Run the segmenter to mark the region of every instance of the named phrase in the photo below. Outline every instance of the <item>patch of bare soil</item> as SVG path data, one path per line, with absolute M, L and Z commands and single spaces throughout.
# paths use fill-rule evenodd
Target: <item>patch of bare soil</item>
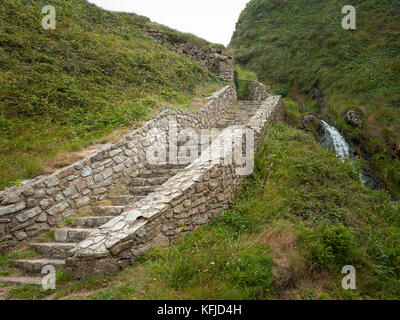
M 99 291 L 80 291 L 82 292 L 68 294 L 68 295 L 59 298 L 56 300 L 90 300 L 90 296 Z M 56 298 L 56 293 L 51 295 L 50 295 L 43 299 L 46 300 L 55 300 Z
M 43 163 L 40 169 L 40 174 L 49 174 L 53 173 L 59 169 L 63 168 L 88 157 L 94 154 L 101 149 L 102 145 L 93 145 L 81 151 L 77 152 L 63 152 L 59 154 L 47 161 Z
M 0 300 L 8 300 L 8 295 L 11 288 L 7 286 L 0 286 Z
M 300 254 L 296 247 L 296 236 L 286 228 L 277 228 L 270 229 L 259 235 L 253 241 L 262 244 L 268 244 L 271 249 L 273 260 L 272 272 L 275 278 L 274 289 L 278 299 L 286 300 L 303 299 L 308 290 L 312 290 L 315 298 L 318 298 L 328 285 L 331 284 L 330 274 L 326 272 L 315 273 L 308 269 L 306 265 L 305 257 Z

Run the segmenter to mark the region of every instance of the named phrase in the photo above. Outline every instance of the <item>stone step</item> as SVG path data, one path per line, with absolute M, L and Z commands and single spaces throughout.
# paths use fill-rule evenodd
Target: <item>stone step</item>
M 74 227 L 85 228 L 96 228 L 102 226 L 115 217 L 116 216 L 89 216 L 87 217 L 83 217 L 75 218 L 72 224 Z
M 170 164 L 166 163 L 168 164 L 160 164 L 162 165 L 154 164 L 147 164 L 146 167 L 149 170 L 161 170 L 178 169 L 182 169 L 186 167 L 188 165 L 184 164 L 185 165 L 179 164 Z
M 126 208 L 126 206 L 92 206 L 91 209 L 93 213 L 97 216 L 117 216 L 124 212 Z
M 11 261 L 13 265 L 19 269 L 24 271 L 30 274 L 41 273 L 44 266 L 49 265 L 53 266 L 58 270 L 62 270 L 65 266 L 65 260 L 63 259 L 55 259 L 43 258 L 45 259 L 29 260 L 13 260 Z
M 238 103 L 238 105 L 247 104 L 261 105 L 262 102 L 261 101 L 253 100 L 239 100 Z
M 137 197 L 132 195 L 123 195 L 121 196 L 109 196 L 108 199 L 116 206 L 126 206 L 132 204 L 137 201 L 141 199 Z
M 130 185 L 133 186 L 148 186 L 161 185 L 170 179 L 169 175 L 164 177 L 147 177 L 149 178 L 138 177 L 132 178 Z
M 130 190 L 133 194 L 141 196 L 145 196 L 149 194 L 150 193 L 154 192 L 159 186 L 130 186 L 129 188 Z
M 80 242 L 86 239 L 90 234 L 96 230 L 97 229 L 85 229 L 64 228 L 60 229 L 55 229 L 54 232 L 54 237 L 56 242 L 71 243 L 71 242 L 75 243 Z
M 261 107 L 261 103 L 257 102 L 258 103 L 243 103 L 239 105 L 239 109 L 243 110 L 247 110 L 251 109 L 252 110 L 259 109 Z
M 0 277 L 0 283 L 10 285 L 41 285 L 42 279 L 44 277 Z
M 166 170 L 158 169 L 160 170 L 154 169 L 156 170 L 142 170 L 144 171 L 140 172 L 139 177 L 146 178 L 165 177 L 172 177 L 182 170 L 183 169 L 170 169 Z
M 40 252 L 44 257 L 49 258 L 66 258 L 70 255 L 68 254 L 76 245 L 76 243 L 62 243 L 52 242 L 50 243 L 34 243 L 30 244 L 30 246 Z

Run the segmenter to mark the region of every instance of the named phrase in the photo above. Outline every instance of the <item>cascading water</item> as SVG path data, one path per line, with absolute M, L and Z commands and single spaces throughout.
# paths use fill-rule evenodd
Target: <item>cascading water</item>
M 323 133 L 324 133 L 321 137 L 320 143 L 326 148 L 328 149 L 333 146 L 336 153 L 342 160 L 346 158 L 352 159 L 354 155 L 354 152 L 351 147 L 346 141 L 342 134 L 334 127 L 330 126 L 329 124 L 322 120 L 321 119 L 321 124 Z
M 320 137 L 320 142 L 325 148 L 329 149 L 333 147 L 338 157 L 343 161 L 347 158 L 353 161 L 354 157 L 354 151 L 350 145 L 346 140 L 342 134 L 334 127 L 325 122 L 326 121 L 321 120 L 322 133 Z M 360 179 L 363 185 L 367 187 L 372 189 L 376 189 L 376 183 L 374 178 L 370 172 L 363 166 L 360 171 Z

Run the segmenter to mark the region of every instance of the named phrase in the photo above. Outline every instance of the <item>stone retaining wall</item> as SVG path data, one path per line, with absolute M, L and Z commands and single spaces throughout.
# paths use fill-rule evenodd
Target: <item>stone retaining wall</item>
M 28 181 L 19 187 L 15 186 L 0 192 L 0 249 L 17 245 L 21 241 L 31 239 L 68 217 L 77 214 L 79 210 L 89 205 L 92 201 L 101 200 L 114 185 L 128 182 L 131 177 L 137 175 L 140 169 L 147 165 L 146 149 L 158 136 L 152 136 L 152 130 L 157 129 L 158 135 L 168 135 L 168 125 L 172 119 L 177 123 L 177 129 L 190 128 L 199 129 L 212 127 L 220 118 L 226 110 L 233 106 L 236 101 L 236 92 L 233 86 L 227 86 L 214 94 L 204 108 L 194 115 L 181 110 L 165 110 L 141 128 L 131 132 L 118 143 L 107 145 L 93 155 L 68 167 L 63 168 L 48 176 Z
M 250 100 L 255 101 L 263 101 L 268 98 L 268 97 L 270 93 L 270 89 L 263 84 L 257 81 L 253 80 L 252 80 L 248 82 L 249 98 Z
M 210 47 L 195 45 L 182 40 L 171 39 L 171 37 L 158 30 L 147 28 L 143 28 L 142 31 L 157 42 L 168 47 L 168 49 L 172 50 L 178 53 L 184 54 L 201 63 L 211 71 L 215 73 L 224 80 L 230 83 L 234 83 L 234 70 L 229 66 L 233 61 L 233 56 L 228 56 L 223 54 L 222 50 Z
M 223 150 L 224 141 L 232 141 L 232 128 L 228 128 L 222 132 L 209 149 L 205 152 L 189 166 L 161 186 L 153 193 L 138 202 L 135 208 L 125 212 L 101 227 L 75 248 L 72 257 L 66 260 L 67 273 L 76 278 L 85 278 L 97 274 L 111 274 L 127 266 L 152 247 L 168 245 L 173 240 L 190 231 L 208 223 L 212 219 L 222 213 L 228 206 L 228 202 L 233 199 L 245 177 L 237 174 L 235 164 L 225 164 L 224 159 L 220 152 L 206 152 L 213 150 Z M 256 145 L 270 122 L 284 119 L 284 105 L 281 97 L 270 96 L 262 103 L 261 107 L 242 130 L 253 129 Z

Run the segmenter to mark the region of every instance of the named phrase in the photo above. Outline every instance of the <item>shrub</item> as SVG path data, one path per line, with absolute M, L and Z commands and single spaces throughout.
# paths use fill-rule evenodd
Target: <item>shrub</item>
M 272 272 L 272 264 L 273 260 L 272 257 L 266 254 L 265 249 L 266 248 L 258 247 L 243 253 L 232 263 L 228 271 L 228 273 L 231 283 L 242 287 L 246 289 L 248 295 L 248 299 L 255 299 L 267 296 L 272 293 L 272 284 L 274 280 Z
M 304 249 L 308 251 L 310 266 L 315 269 L 330 268 L 341 268 L 345 265 L 348 265 L 353 263 L 356 257 L 355 242 L 353 235 L 350 230 L 341 224 L 330 226 L 326 224 L 322 224 L 313 229 L 304 229 L 299 237 L 299 241 Z

